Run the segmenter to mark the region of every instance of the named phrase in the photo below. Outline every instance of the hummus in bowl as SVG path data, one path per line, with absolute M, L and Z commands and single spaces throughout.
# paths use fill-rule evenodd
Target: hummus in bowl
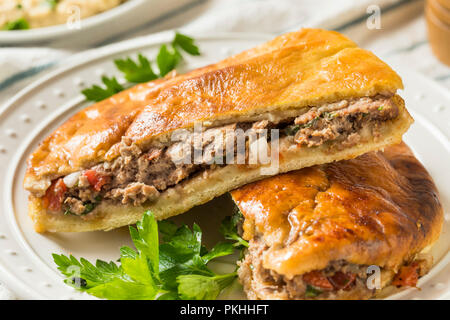
M 103 12 L 114 8 L 127 0 L 9 0 L 7 1 L 0 1 L 0 29 L 7 30 L 19 30 L 44 27 L 68 23 L 69 21 L 74 22 L 79 19 L 83 19 Z

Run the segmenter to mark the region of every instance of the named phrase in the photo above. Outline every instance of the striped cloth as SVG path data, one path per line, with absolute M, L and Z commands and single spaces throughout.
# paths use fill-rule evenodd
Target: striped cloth
M 423 12 L 423 1 L 417 0 L 281 0 L 161 0 L 181 3 L 176 9 L 164 12 L 157 18 L 140 27 L 114 37 L 114 42 L 169 29 L 177 29 L 187 34 L 194 35 L 198 32 L 263 32 L 277 34 L 305 27 L 320 27 L 337 30 L 349 36 L 361 46 L 373 51 L 382 58 L 397 62 L 408 61 L 409 66 L 437 81 L 450 89 L 450 68 L 440 63 L 432 54 L 426 36 L 425 22 Z M 103 40 L 87 47 L 80 43 L 72 44 L 57 42 L 48 44 L 44 47 L 28 47 L 24 48 L 12 47 L 0 48 L 0 103 L 5 101 L 25 86 L 66 61 L 72 54 L 86 49 L 111 43 L 111 40 Z M 369 17 L 374 4 L 382 8 L 381 21 L 381 29 L 371 29 Z M 0 299 L 13 299 L 14 295 L 0 284 Z M 112 39 L 110 35 L 104 39 Z

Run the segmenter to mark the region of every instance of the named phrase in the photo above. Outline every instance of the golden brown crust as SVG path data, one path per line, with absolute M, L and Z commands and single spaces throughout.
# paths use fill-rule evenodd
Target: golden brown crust
M 259 113 L 292 108 L 298 108 L 355 97 L 370 96 L 381 93 L 393 93 L 403 86 L 400 77 L 388 66 L 371 53 L 356 47 L 354 43 L 336 32 L 313 29 L 304 29 L 277 38 L 265 44 L 210 66 L 164 81 L 157 81 L 137 86 L 96 104 L 76 114 L 48 137 L 30 157 L 24 184 L 27 189 L 40 193 L 49 186 L 50 180 L 118 156 L 118 144 L 123 137 L 128 137 L 139 146 L 143 147 L 158 140 L 165 140 L 174 129 L 191 127 L 196 121 L 223 122 L 233 122 L 243 116 L 250 117 Z
M 249 240 L 257 235 L 262 236 L 269 249 L 263 253 L 263 267 L 272 270 L 290 279 L 296 275 L 300 275 L 310 271 L 324 269 L 330 262 L 343 260 L 358 265 L 375 265 L 395 271 L 403 263 L 411 259 L 439 237 L 443 221 L 443 213 L 436 188 L 430 176 L 406 145 L 402 144 L 386 148 L 384 152 L 365 154 L 355 159 L 308 168 L 269 178 L 243 187 L 232 192 L 233 199 L 237 203 L 245 218 L 244 229 L 244 238 Z

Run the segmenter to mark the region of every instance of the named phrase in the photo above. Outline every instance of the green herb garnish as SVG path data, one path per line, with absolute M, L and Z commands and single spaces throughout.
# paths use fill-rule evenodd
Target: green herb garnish
M 3 30 L 9 30 L 7 31 L 16 30 L 23 30 L 30 29 L 30 26 L 28 22 L 23 18 L 19 18 L 19 19 L 7 23 L 3 26 Z
M 383 110 L 384 106 L 379 106 L 378 108 L 378 112 L 379 111 Z
M 53 259 L 61 273 L 66 277 L 65 283 L 79 290 L 100 298 L 113 299 L 216 299 L 222 290 L 233 282 L 236 277 L 236 272 L 225 274 L 216 274 L 206 265 L 212 260 L 218 257 L 229 255 L 235 251 L 232 243 L 219 243 L 209 252 L 201 242 L 202 233 L 198 225 L 194 224 L 192 231 L 185 225 L 179 227 L 168 221 L 157 222 L 152 213 L 147 212 L 136 226 L 138 228 L 130 227 L 130 234 L 136 249 L 125 246 L 120 249 L 120 264 L 98 260 L 95 265 L 82 258 L 78 260 L 72 256 L 53 254 Z M 158 227 L 163 238 L 159 243 Z
M 160 74 L 160 78 L 164 76 L 176 67 L 181 60 L 182 58 L 181 54 L 175 48 L 171 48 L 165 45 L 162 45 L 157 56 L 157 57 L 156 61 L 159 69 Z
M 137 83 L 147 82 L 159 78 L 153 71 L 150 63 L 148 59 L 141 54 L 138 54 L 138 62 L 133 61 L 131 58 L 122 59 L 118 59 L 114 61 L 116 66 L 125 76 L 126 80 L 130 82 Z
M 195 45 L 194 40 L 193 38 L 187 36 L 177 32 L 176 33 L 174 40 L 173 39 L 172 44 L 176 50 L 177 46 L 178 47 L 190 54 L 196 56 L 200 55 L 200 53 L 199 48 Z
M 243 216 L 239 209 L 236 207 L 235 211 L 233 215 L 224 219 L 220 227 L 220 232 L 224 235 L 225 239 L 230 240 L 236 242 L 232 245 L 238 248 L 248 248 L 249 244 L 238 234 L 238 225 L 243 218 Z
M 103 75 L 102 81 L 106 88 L 101 87 L 97 85 L 94 85 L 90 88 L 84 89 L 82 92 L 88 100 L 98 102 L 103 100 L 115 94 L 124 90 L 124 87 L 119 83 L 115 77 L 109 78 Z
M 234 280 L 236 276 L 236 273 L 231 273 L 229 274 L 212 276 L 194 275 L 196 274 L 181 276 L 178 282 L 179 284 L 178 291 L 182 299 L 187 300 L 215 300 L 222 290 L 230 285 Z
M 136 61 L 128 57 L 124 59 L 116 59 L 114 62 L 118 70 L 122 72 L 125 78 L 130 84 L 148 82 L 163 77 L 176 68 L 183 59 L 180 50 L 192 55 L 199 55 L 200 53 L 198 48 L 195 44 L 193 39 L 177 32 L 173 41 L 169 44 L 163 44 L 160 48 L 155 62 L 160 72 L 156 73 L 152 68 L 152 62 L 146 57 L 139 53 Z M 102 81 L 106 86 L 106 90 L 96 85 L 82 91 L 87 100 L 98 102 L 107 98 L 125 89 L 125 87 L 119 85 L 114 77 L 110 79 L 103 76 Z M 110 85 L 105 83 L 105 79 L 110 82 L 115 81 Z
M 322 291 L 308 284 L 305 293 L 305 297 L 309 298 L 313 298 L 316 297 L 322 293 Z

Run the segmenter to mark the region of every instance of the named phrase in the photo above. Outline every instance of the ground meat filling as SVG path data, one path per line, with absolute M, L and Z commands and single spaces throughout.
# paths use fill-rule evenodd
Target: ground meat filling
M 255 239 L 250 242 L 250 246 L 245 256 L 244 260 L 239 263 L 240 267 L 238 272 L 240 280 L 242 283 L 249 299 L 278 299 L 285 300 L 308 299 L 332 299 L 353 298 L 362 299 L 371 297 L 375 291 L 367 288 L 366 282 L 367 276 L 366 271 L 368 266 L 363 266 L 351 264 L 344 261 L 337 261 L 330 263 L 326 269 L 313 271 L 305 274 L 296 276 L 290 279 L 273 271 L 264 268 L 262 262 L 263 253 L 269 248 L 263 244 L 262 240 Z
M 379 129 L 380 123 L 397 117 L 399 112 L 397 107 L 390 98 L 367 98 L 369 97 L 351 101 L 343 101 L 320 108 L 311 108 L 311 110 L 295 119 L 294 124 L 288 128 L 295 134 L 294 140 L 298 143 L 309 147 L 318 146 L 330 140 L 343 142 L 342 146 L 347 147 L 354 145 L 360 141 L 362 128 L 367 128 L 375 137 L 380 135 Z
M 373 297 L 377 290 L 368 288 L 368 277 L 372 273 L 368 271 L 369 266 L 352 264 L 342 260 L 330 262 L 324 270 L 316 270 L 300 275 L 295 276 L 291 279 L 279 274 L 274 271 L 264 268 L 262 261 L 264 252 L 269 249 L 261 238 L 257 236 L 250 241 L 249 248 L 243 260 L 239 262 L 238 275 L 249 299 L 270 299 L 292 300 L 301 299 L 368 299 Z M 381 268 L 382 286 L 390 284 L 399 287 L 409 286 L 415 287 L 419 278 L 424 275 L 430 267 L 430 262 L 425 259 L 419 259 L 401 267 L 397 273 Z
M 177 184 L 198 172 L 220 165 L 224 165 L 228 145 L 236 143 L 234 136 L 230 139 L 226 133 L 222 141 L 215 141 L 218 132 L 224 133 L 228 130 L 241 129 L 245 131 L 251 128 L 256 130 L 280 128 L 280 138 L 286 138 L 293 143 L 311 147 L 317 146 L 330 141 L 337 142 L 340 147 L 348 147 L 358 142 L 363 130 L 369 130 L 373 136 L 377 136 L 381 122 L 396 118 L 398 114 L 398 110 L 391 97 L 377 96 L 333 103 L 311 108 L 305 113 L 297 117 L 273 121 L 265 120 L 252 123 L 238 123 L 215 128 L 209 128 L 203 131 L 200 145 L 189 144 L 188 147 L 194 155 L 194 149 L 201 149 L 206 156 L 199 162 L 179 161 L 177 155 L 181 149 L 186 148 L 186 142 L 176 142 L 169 146 L 155 147 L 143 151 L 127 139 L 123 138 L 119 157 L 112 161 L 103 163 L 80 173 L 75 173 L 75 178 L 69 176 L 55 180 L 53 184 L 61 185 L 61 179 L 65 182 L 67 188 L 50 187 L 48 193 L 58 189 L 58 195 L 48 194 L 52 209 L 60 209 L 67 214 L 82 216 L 91 212 L 101 200 L 108 200 L 137 206 L 156 199 L 161 192 Z M 226 152 L 216 159 L 215 151 L 220 147 Z M 194 133 L 188 133 L 194 138 L 190 141 L 196 141 Z M 244 157 L 248 158 L 248 149 Z M 270 141 L 270 134 L 266 137 Z M 233 150 L 235 158 L 237 153 Z

